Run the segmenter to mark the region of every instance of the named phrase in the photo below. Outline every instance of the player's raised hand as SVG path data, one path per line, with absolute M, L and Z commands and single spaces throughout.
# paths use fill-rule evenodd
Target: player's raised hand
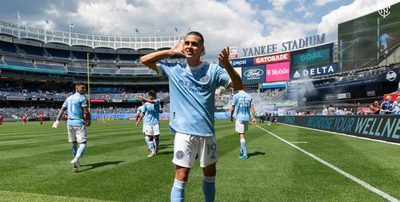
M 221 65 L 223 65 L 224 68 L 228 68 L 231 67 L 229 60 L 229 57 L 230 51 L 229 47 L 227 47 L 222 50 L 221 51 L 218 58 Z
M 170 49 L 173 54 L 175 55 L 179 55 L 184 56 L 184 51 L 183 53 L 184 48 L 184 46 L 183 48 L 184 43 L 182 39 L 181 39 Z
M 59 121 L 58 120 L 54 122 L 52 126 L 52 128 L 58 128 L 59 124 Z

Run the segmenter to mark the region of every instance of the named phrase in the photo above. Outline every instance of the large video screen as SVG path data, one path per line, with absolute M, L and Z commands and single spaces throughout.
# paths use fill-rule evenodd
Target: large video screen
M 399 48 L 400 44 L 400 3 L 390 6 L 386 13 L 378 12 L 379 8 L 374 12 L 359 18 L 343 23 L 339 24 L 338 31 L 338 37 L 339 59 L 338 63 L 339 67 L 339 71 L 346 71 L 359 69 L 378 65 L 389 64 L 393 62 L 399 62 L 400 52 Z
M 315 66 L 328 64 L 332 62 L 333 60 L 333 43 L 328 44 L 305 49 L 292 52 L 291 55 L 291 69 L 294 70 L 305 68 L 312 66 Z

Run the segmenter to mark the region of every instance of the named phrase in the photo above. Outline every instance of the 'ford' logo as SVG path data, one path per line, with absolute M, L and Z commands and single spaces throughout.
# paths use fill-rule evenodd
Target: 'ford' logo
M 394 81 L 396 79 L 397 75 L 394 71 L 389 71 L 388 73 L 387 71 L 386 78 L 388 81 Z
M 264 74 L 264 71 L 260 69 L 250 69 L 244 72 L 244 76 L 249 77 L 247 78 L 252 78 L 259 77 Z

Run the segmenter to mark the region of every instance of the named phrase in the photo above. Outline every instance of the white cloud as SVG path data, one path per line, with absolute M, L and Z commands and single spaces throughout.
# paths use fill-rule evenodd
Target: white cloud
M 310 22 L 305 23 L 305 22 L 294 21 L 280 16 L 275 12 L 271 10 L 262 12 L 262 14 L 266 20 L 264 21 L 265 26 L 269 31 L 269 35 L 264 38 L 265 43 L 258 43 L 258 45 L 274 44 L 277 43 L 292 40 L 303 37 L 308 36 L 309 33 L 315 30 L 318 24 Z
M 204 36 L 208 56 L 216 58 L 220 50 L 226 45 L 239 47 L 251 40 L 260 38 L 262 30 L 262 24 L 254 19 L 255 9 L 244 0 L 230 0 L 224 3 L 213 0 L 204 0 L 200 1 L 194 0 L 181 1 L 175 0 L 164 0 L 166 1 L 153 0 L 143 1 L 143 3 L 134 3 L 130 4 L 124 0 L 118 1 L 98 1 L 89 3 L 80 1 L 76 12 L 69 16 L 77 26 L 95 26 L 96 33 L 108 35 L 127 36 L 133 36 L 137 27 L 140 32 L 136 35 L 145 37 L 152 36 L 156 36 L 154 31 L 157 27 L 161 30 L 158 35 L 175 35 L 175 27 L 179 29 L 179 34 L 183 35 L 187 32 L 189 27 L 193 30 L 201 32 Z
M 307 18 L 312 18 L 314 15 L 314 13 L 310 11 L 308 11 L 304 13 L 304 17 Z
M 274 7 L 277 11 L 282 11 L 284 8 L 291 0 L 268 0 Z
M 396 3 L 400 0 L 387 0 L 383 1 L 369 0 L 355 0 L 354 2 L 348 5 L 339 7 L 339 8 L 322 17 L 322 19 L 318 27 L 318 33 L 327 33 L 327 40 L 333 40 L 337 38 L 338 24 L 357 18 L 370 13 L 377 10 Z
M 302 2 L 299 2 L 299 6 L 294 10 L 299 13 L 300 13 L 304 12 L 308 10 L 306 6 L 304 1 L 300 1 Z
M 323 6 L 329 3 L 334 2 L 339 0 L 315 0 L 315 4 L 318 6 Z

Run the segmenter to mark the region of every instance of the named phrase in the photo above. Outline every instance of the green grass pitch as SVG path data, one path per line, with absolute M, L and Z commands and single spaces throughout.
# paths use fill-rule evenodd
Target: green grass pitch
M 26 126 L 19 123 L 3 123 L 0 128 L 0 201 L 168 201 L 174 176 L 174 168 L 172 161 L 173 136 L 168 134 L 168 122 L 161 122 L 160 150 L 158 155 L 152 158 L 146 158 L 148 154 L 141 129 L 134 127 L 133 121 L 95 121 L 89 129 L 89 138 L 87 150 L 81 161 L 82 166 L 80 173 L 72 173 L 69 163 L 71 156 L 70 146 L 67 142 L 66 128 L 63 122 L 58 129 L 52 129 L 50 121 L 41 126 L 36 122 L 29 122 Z M 400 145 L 388 144 L 309 130 L 279 124 L 250 126 L 248 131 L 247 142 L 250 158 L 246 160 L 239 159 L 239 137 L 234 131 L 234 123 L 227 121 L 217 121 L 216 126 L 219 155 L 216 184 L 217 188 L 216 201 L 387 201 L 387 200 L 299 151 L 258 127 L 261 127 L 307 151 L 395 198 L 400 199 Z M 201 186 L 202 173 L 197 161 L 191 171 L 186 192 L 186 201 L 204 201 Z

